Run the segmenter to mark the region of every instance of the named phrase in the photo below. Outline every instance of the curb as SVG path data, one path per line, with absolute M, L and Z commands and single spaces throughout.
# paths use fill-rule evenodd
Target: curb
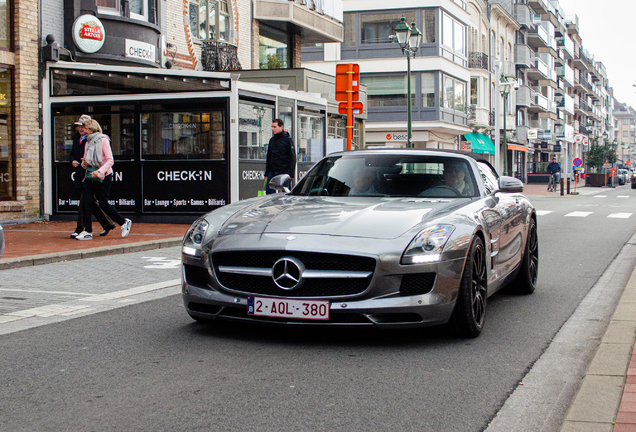
M 582 381 L 575 399 L 568 412 L 560 432 L 599 431 L 611 432 L 618 430 L 614 427 L 623 423 L 618 421 L 617 414 L 624 408 L 621 404 L 625 390 L 626 379 L 629 374 L 630 361 L 634 350 L 636 334 L 636 271 L 635 269 L 627 284 L 596 353 Z
M 149 250 L 173 247 L 182 245 L 183 237 L 172 237 L 167 239 L 154 240 L 124 244 L 120 246 L 109 246 L 87 249 L 80 251 L 73 251 L 43 254 L 23 257 L 9 258 L 0 261 L 0 270 L 5 270 L 54 263 L 59 262 L 93 258 L 112 255 L 139 252 Z

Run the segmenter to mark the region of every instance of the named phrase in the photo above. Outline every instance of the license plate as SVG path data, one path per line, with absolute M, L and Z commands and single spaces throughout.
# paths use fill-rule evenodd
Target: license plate
M 329 320 L 330 306 L 330 301 L 296 300 L 275 298 L 253 297 L 248 297 L 247 313 L 250 315 L 297 319 L 320 320 Z

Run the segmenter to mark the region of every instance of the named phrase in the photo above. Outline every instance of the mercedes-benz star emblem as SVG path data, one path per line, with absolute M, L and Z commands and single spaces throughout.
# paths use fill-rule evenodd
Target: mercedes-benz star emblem
M 274 281 L 277 286 L 284 290 L 292 290 L 301 286 L 303 282 L 302 276 L 305 268 L 301 261 L 293 257 L 282 257 L 276 262 L 272 268 L 272 276 Z

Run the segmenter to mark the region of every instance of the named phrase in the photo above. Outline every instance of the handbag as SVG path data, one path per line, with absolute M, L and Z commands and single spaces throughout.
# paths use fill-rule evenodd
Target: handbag
M 94 177 L 90 174 L 93 172 L 98 170 L 98 168 L 96 167 L 88 167 L 87 166 L 85 179 L 88 181 L 92 181 L 102 183 L 103 181 L 104 180 L 98 177 Z

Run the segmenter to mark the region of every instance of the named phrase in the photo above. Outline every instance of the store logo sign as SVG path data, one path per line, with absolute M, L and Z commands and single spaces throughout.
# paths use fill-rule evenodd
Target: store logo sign
M 408 137 L 407 134 L 387 134 L 386 137 L 387 141 L 407 141 Z
M 101 49 L 105 40 L 105 30 L 103 25 L 99 19 L 92 15 L 82 15 L 76 19 L 73 25 L 73 40 L 75 44 L 82 52 L 89 53 L 95 53 Z
M 153 45 L 139 41 L 127 39 L 125 41 L 125 57 L 131 57 L 149 61 L 154 63 L 156 60 L 156 47 Z

